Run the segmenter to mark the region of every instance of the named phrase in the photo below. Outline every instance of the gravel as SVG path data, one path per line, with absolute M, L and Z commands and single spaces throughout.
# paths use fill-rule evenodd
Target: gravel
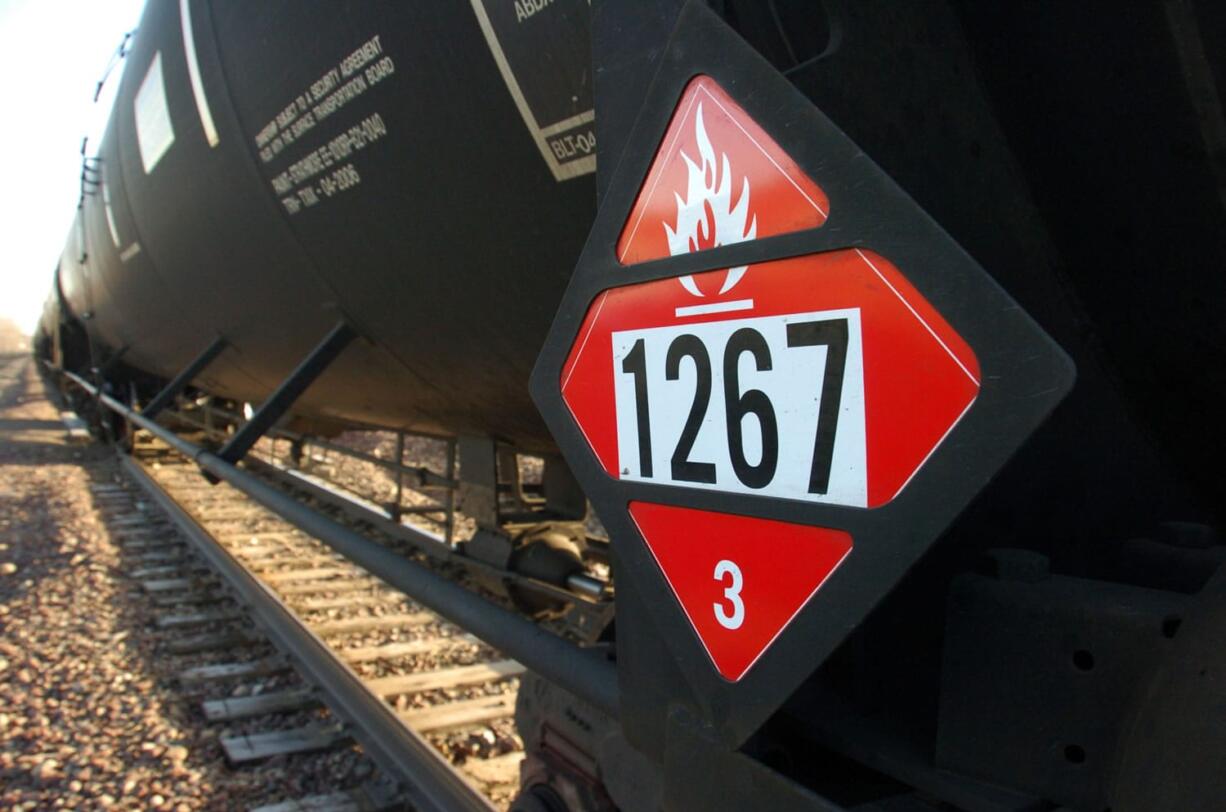
M 224 763 L 217 740 L 223 729 L 203 722 L 196 704 L 187 700 L 173 678 L 181 670 L 206 658 L 170 657 L 159 647 L 172 633 L 155 630 L 151 620 L 161 610 L 124 574 L 126 559 L 117 539 L 128 532 L 117 518 L 135 512 L 103 491 L 121 481 L 113 453 L 101 446 L 71 444 L 29 360 L 0 360 L 0 809 L 86 809 L 227 810 L 351 786 L 370 777 L 370 761 L 353 749 L 282 759 L 255 769 L 230 769 Z M 269 690 L 281 681 L 270 677 L 265 682 Z

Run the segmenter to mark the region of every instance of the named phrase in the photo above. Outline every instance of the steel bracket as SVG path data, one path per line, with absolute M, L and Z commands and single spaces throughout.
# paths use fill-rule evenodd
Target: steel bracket
M 342 320 L 328 334 L 260 406 L 249 421 L 234 435 L 217 454 L 222 459 L 232 465 L 242 459 L 250 449 L 289 409 L 297 399 L 325 370 L 358 334 Z
M 228 345 L 225 338 L 218 336 L 156 395 L 152 401 L 141 411 L 144 416 L 153 419 L 181 393 L 187 385 L 215 360 Z

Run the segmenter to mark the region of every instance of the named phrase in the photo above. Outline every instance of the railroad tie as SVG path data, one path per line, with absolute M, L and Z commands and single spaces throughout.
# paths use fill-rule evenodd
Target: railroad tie
M 284 542 L 304 540 L 306 537 L 294 532 L 271 531 L 265 532 L 237 531 L 215 533 L 215 538 L 224 545 L 237 547 L 241 549 L 242 545 L 250 543 L 257 545 L 270 541 L 280 541 Z
M 147 544 L 181 543 L 181 539 L 172 532 L 160 529 L 155 531 L 141 528 L 121 530 L 111 535 L 122 547 L 126 548 L 130 545 Z
M 107 524 L 116 528 L 131 528 L 136 527 L 149 530 L 158 529 L 168 532 L 172 532 L 171 527 L 163 521 L 143 514 L 127 514 L 113 517 L 107 520 Z
M 310 594 L 351 592 L 371 589 L 383 584 L 372 577 L 351 578 L 343 581 L 317 581 L 298 584 L 278 585 L 277 592 L 283 596 L 309 595 Z
M 182 606 L 205 606 L 219 603 L 228 600 L 228 596 L 224 592 L 211 590 L 191 591 L 183 593 L 156 593 L 151 598 L 151 603 L 160 608 L 172 608 Z
M 235 765 L 259 761 L 279 755 L 319 751 L 330 749 L 351 739 L 340 725 L 310 726 L 296 729 L 220 737 L 219 741 L 228 762 Z
M 391 643 L 366 647 L 338 650 L 338 656 L 349 663 L 354 664 L 379 660 L 390 660 L 400 657 L 440 652 L 465 645 L 479 645 L 481 641 L 470 635 L 464 634 L 449 637 Z
M 244 561 L 255 561 L 290 554 L 298 555 L 310 552 L 311 548 L 305 546 L 273 545 L 262 545 L 258 546 L 231 546 L 226 548 L 233 554 Z
M 213 623 L 227 622 L 243 618 L 246 614 L 243 610 L 236 608 L 231 608 L 195 613 L 165 615 L 158 617 L 154 623 L 160 629 L 178 629 L 206 625 Z
M 261 580 L 271 584 L 278 584 L 296 581 L 321 580 L 337 577 L 352 576 L 354 573 L 352 569 L 344 568 L 328 567 L 326 568 L 303 569 L 274 573 L 265 573 L 260 576 Z
M 188 552 L 182 547 L 144 552 L 133 555 L 129 563 L 139 565 L 149 565 L 168 564 L 187 560 L 189 556 Z
M 136 508 L 131 495 L 126 494 L 93 494 L 92 499 L 95 506 L 107 511 L 113 511 L 122 510 L 130 512 Z
M 417 627 L 440 620 L 439 616 L 426 612 L 417 613 L 353 618 L 315 624 L 311 624 L 311 630 L 320 637 L 328 637 L 382 630 Z
M 401 592 L 383 591 L 372 595 L 352 595 L 339 597 L 308 599 L 294 603 L 293 608 L 299 612 L 322 611 L 332 609 L 340 609 L 352 607 L 388 605 L 408 602 L 409 598 Z
M 337 557 L 321 555 L 316 555 L 280 558 L 257 558 L 252 560 L 242 557 L 247 569 L 255 573 L 262 574 L 274 568 L 281 567 L 290 567 L 299 569 L 286 569 L 285 574 L 297 571 L 309 571 L 329 566 L 335 567 L 342 560 Z
M 272 693 L 202 701 L 201 706 L 205 718 L 212 722 L 231 721 L 278 713 L 284 713 L 320 705 L 319 697 L 311 690 L 306 688 L 297 688 Z
M 181 685 L 193 685 L 233 679 L 275 675 L 290 670 L 289 664 L 281 657 L 274 656 L 243 662 L 204 665 L 189 668 L 179 673 L 177 679 Z
M 412 728 L 420 732 L 437 732 L 487 723 L 509 717 L 515 713 L 515 693 L 510 693 L 465 700 L 400 713 L 399 718 Z
M 192 578 L 181 578 L 156 578 L 145 580 L 141 583 L 141 587 L 148 593 L 166 593 L 180 591 L 188 591 L 199 588 L 212 588 L 218 584 L 216 577 Z
M 147 553 L 174 550 L 186 550 L 184 544 L 178 538 L 156 539 L 143 538 L 132 540 L 120 540 L 120 549 L 126 553 Z
M 238 629 L 218 632 L 211 632 L 189 636 L 169 641 L 167 645 L 167 650 L 175 654 L 187 654 L 213 650 L 256 645 L 266 642 L 264 637 L 253 629 Z
M 387 787 L 369 786 L 338 792 L 313 795 L 250 808 L 247 812 L 375 812 L 386 810 L 405 808 L 404 800 L 396 796 Z
M 224 508 L 213 510 L 202 510 L 195 513 L 194 518 L 203 523 L 236 520 L 246 522 L 256 518 L 261 518 L 260 514 L 267 514 L 260 508 L 253 509 L 247 508 Z
M 119 492 L 115 493 L 109 492 L 91 492 L 91 499 L 94 506 L 108 512 L 120 510 L 130 513 L 136 509 L 134 496 L 126 492 Z
M 181 565 L 175 565 L 155 566 L 137 569 L 129 573 L 129 577 L 138 580 L 169 578 L 177 576 L 181 577 L 186 573 L 206 573 L 210 571 L 199 561 L 191 561 Z
M 465 666 L 453 667 L 369 680 L 365 682 L 369 689 L 383 697 L 388 697 L 445 688 L 468 686 L 519 676 L 526 670 L 520 663 L 512 660 L 500 660 Z

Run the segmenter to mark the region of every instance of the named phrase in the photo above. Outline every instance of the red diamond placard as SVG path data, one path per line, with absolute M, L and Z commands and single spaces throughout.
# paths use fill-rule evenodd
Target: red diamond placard
M 648 722 L 676 701 L 689 702 L 729 747 L 741 745 L 871 612 L 1048 416 L 1073 385 L 1075 369 L 1066 355 L 966 251 L 826 115 L 809 103 L 702 4 L 689 4 L 646 94 L 532 377 L 532 393 L 570 466 L 606 523 L 626 587 L 625 686 L 653 685 L 628 697 L 639 736 L 659 732 Z M 676 655 L 676 670 L 655 668 L 661 644 Z M 645 612 L 658 622 L 640 625 Z
M 631 502 L 628 510 L 717 670 L 727 681 L 738 681 L 852 550 L 852 538 L 843 531 L 643 502 Z
M 691 81 L 682 96 L 618 242 L 617 255 L 622 264 L 630 264 L 817 227 L 826 221 L 830 207 L 826 194 L 725 91 L 709 77 L 700 76 Z M 700 295 L 723 293 L 732 285 L 722 290 L 700 291 Z
M 560 375 L 563 400 L 609 476 L 625 481 L 864 508 L 878 508 L 894 500 L 973 405 L 980 390 L 980 366 L 970 347 L 888 258 L 867 248 L 851 248 L 611 288 L 593 300 Z M 623 263 L 640 262 L 823 225 L 831 206 L 825 194 L 740 107 L 707 77 L 689 83 L 619 239 L 618 256 Z M 738 682 L 852 550 L 852 537 L 843 531 L 634 500 L 628 511 L 721 677 Z

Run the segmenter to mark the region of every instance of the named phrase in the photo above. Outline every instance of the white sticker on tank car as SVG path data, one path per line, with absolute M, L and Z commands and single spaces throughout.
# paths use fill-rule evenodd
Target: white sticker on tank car
M 470 0 L 496 64 L 523 119 L 557 182 L 593 173 L 596 167 L 596 141 L 590 63 L 590 2 L 576 0 Z
M 160 50 L 155 55 L 134 100 L 134 114 L 139 148 L 145 173 L 150 174 L 176 139 L 169 113 L 163 76 Z

